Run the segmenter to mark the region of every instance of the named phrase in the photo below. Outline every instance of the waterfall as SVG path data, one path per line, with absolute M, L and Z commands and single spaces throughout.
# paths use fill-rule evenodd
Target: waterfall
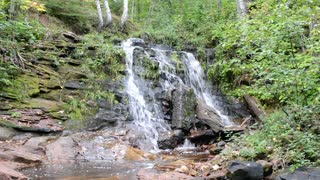
M 126 91 L 129 97 L 129 107 L 130 113 L 133 119 L 134 126 L 132 128 L 140 134 L 141 138 L 138 143 L 139 147 L 143 149 L 158 150 L 157 142 L 160 132 L 166 131 L 170 129 L 170 128 L 164 121 L 160 114 L 159 107 L 153 107 L 157 104 L 146 103 L 145 94 L 142 90 L 147 88 L 143 87 L 146 83 L 143 79 L 139 78 L 134 72 L 133 63 L 133 59 L 134 49 L 139 47 L 132 46 L 132 38 L 122 43 L 122 47 L 125 53 L 126 57 L 126 68 L 127 72 Z M 155 100 L 154 95 L 150 89 L 149 92 L 154 100 Z
M 202 68 L 200 63 L 197 61 L 192 53 L 185 53 L 185 56 L 183 56 L 183 60 L 186 67 L 186 82 L 188 86 L 192 87 L 198 98 L 206 104 L 216 110 L 217 113 L 220 117 L 225 125 L 232 125 L 232 123 L 229 118 L 229 117 L 224 114 L 221 108 L 219 108 L 223 105 L 217 100 L 217 96 L 215 96 L 212 92 L 212 86 L 208 83 L 205 80 L 205 75 Z
M 162 110 L 162 105 L 156 97 L 159 92 L 164 91 L 169 92 L 177 87 L 178 84 L 184 84 L 193 89 L 198 99 L 214 109 L 220 117 L 225 125 L 231 125 L 232 123 L 222 110 L 216 96 L 212 95 L 212 88 L 205 80 L 205 76 L 200 64 L 191 53 L 178 52 L 167 50 L 162 50 L 158 48 L 150 48 L 146 49 L 139 46 L 133 46 L 136 44 L 143 44 L 143 40 L 131 38 L 121 43 L 126 56 L 126 68 L 127 74 L 125 86 L 128 97 L 128 101 L 130 114 L 133 120 L 129 126 L 131 130 L 139 134 L 138 142 L 138 146 L 143 149 L 150 150 L 158 150 L 157 141 L 163 132 L 166 132 L 171 130 L 169 123 L 165 119 L 165 115 Z M 141 59 L 136 59 L 135 56 L 136 51 L 143 54 L 143 56 L 157 65 L 157 70 L 160 76 L 154 85 L 140 74 L 145 71 L 145 67 L 140 65 Z M 190 146 L 189 141 L 185 141 L 186 146 Z

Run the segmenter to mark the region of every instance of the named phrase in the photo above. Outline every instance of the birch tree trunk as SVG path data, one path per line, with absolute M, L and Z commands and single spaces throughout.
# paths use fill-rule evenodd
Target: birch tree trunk
M 105 26 L 107 26 L 111 24 L 112 22 L 112 16 L 110 8 L 108 2 L 108 0 L 104 0 L 104 2 L 106 13 L 106 21 Z
M 136 1 L 132 0 L 131 14 L 131 19 L 133 22 L 134 18 L 135 4 L 135 2 Z
M 247 4 L 247 0 L 236 0 L 237 4 L 237 9 L 239 17 L 241 18 L 248 14 Z
M 121 19 L 121 27 L 124 28 L 126 21 L 127 23 L 128 15 L 128 0 L 124 0 L 123 7 L 123 13 Z
M 221 12 L 221 0 L 217 0 L 217 6 L 218 14 L 222 13 Z
M 15 0 L 10 0 L 9 12 L 8 10 L 9 14 L 10 19 L 14 19 L 15 5 Z
M 100 1 L 98 0 L 96 0 L 96 3 L 98 15 L 99 24 L 98 27 L 98 31 L 102 31 L 101 30 L 103 26 L 103 17 L 101 8 L 100 3 Z

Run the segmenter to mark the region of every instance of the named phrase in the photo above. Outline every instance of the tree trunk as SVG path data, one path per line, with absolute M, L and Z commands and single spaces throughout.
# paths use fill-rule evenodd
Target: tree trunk
M 132 0 L 132 4 L 131 13 L 131 19 L 133 22 L 134 17 L 135 3 L 135 2 L 136 1 Z
M 112 22 L 112 16 L 110 8 L 108 2 L 108 0 L 104 0 L 104 2 L 106 13 L 106 21 L 105 26 L 107 26 L 111 24 Z
M 99 24 L 98 27 L 98 31 L 100 32 L 103 26 L 103 17 L 101 8 L 100 3 L 100 1 L 98 0 L 96 0 L 96 3 L 98 15 Z
M 261 108 L 260 107 L 256 100 L 252 97 L 249 95 L 244 95 L 244 98 L 251 112 L 261 121 L 261 118 L 266 115 L 265 111 Z
M 121 19 L 121 26 L 123 29 L 127 21 L 128 17 L 128 0 L 124 0 L 123 7 L 123 13 Z
M 15 5 L 15 0 L 10 0 L 9 12 L 8 10 L 9 14 L 10 19 L 14 19 Z
M 237 4 L 237 9 L 239 17 L 241 18 L 248 14 L 247 4 L 247 0 L 236 0 Z
M 219 15 L 221 12 L 221 0 L 217 0 L 217 9 Z

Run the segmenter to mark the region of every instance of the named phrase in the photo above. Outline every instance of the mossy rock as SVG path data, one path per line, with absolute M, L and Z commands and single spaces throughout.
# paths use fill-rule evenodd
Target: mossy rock
M 40 95 L 40 99 L 41 98 L 48 100 L 55 101 L 59 101 L 57 102 L 63 101 L 64 98 L 62 97 L 65 95 L 63 95 L 61 90 L 51 90 L 50 92 L 43 94 Z
M 6 93 L 7 97 L 14 99 L 21 99 L 29 97 L 33 97 L 37 96 L 40 92 L 39 84 L 40 80 L 39 78 L 25 74 L 19 77 L 15 80 L 14 81 L 11 86 L 10 86 L 3 88 L 3 91 Z
M 28 102 L 27 100 L 23 106 L 22 104 L 22 108 L 43 109 L 45 112 L 56 112 L 60 110 L 61 110 L 62 104 L 62 103 L 56 101 L 52 101 L 44 99 L 38 98 L 30 98 L 32 99 L 28 99 Z
M 62 89 L 62 83 L 60 79 L 56 77 L 51 77 L 49 78 L 51 79 L 47 80 L 42 79 L 41 82 L 42 88 L 53 89 Z

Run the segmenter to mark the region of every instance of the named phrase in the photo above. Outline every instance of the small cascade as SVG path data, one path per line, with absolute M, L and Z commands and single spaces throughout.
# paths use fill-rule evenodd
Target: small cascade
M 125 52 L 126 56 L 126 66 L 127 74 L 126 91 L 129 97 L 129 107 L 130 113 L 133 119 L 134 127 L 132 129 L 139 132 L 135 132 L 141 136 L 141 137 L 138 143 L 138 146 L 143 149 L 156 150 L 158 149 L 157 140 L 159 136 L 159 132 L 161 132 L 171 129 L 166 123 L 164 123 L 160 113 L 155 109 L 161 109 L 150 103 L 146 103 L 145 95 L 142 89 L 146 89 L 146 87 L 142 87 L 147 83 L 143 79 L 139 78 L 134 72 L 133 63 L 133 54 L 136 47 L 132 46 L 132 40 L 130 39 L 122 43 L 122 47 Z M 153 94 L 151 90 L 149 92 L 153 97 L 150 97 L 154 100 L 154 94 Z
M 205 75 L 202 68 L 200 63 L 197 61 L 192 53 L 185 53 L 185 56 L 183 56 L 183 60 L 186 67 L 186 82 L 188 86 L 192 87 L 198 98 L 206 104 L 216 110 L 216 111 L 222 120 L 225 125 L 231 125 L 233 124 L 229 118 L 229 117 L 225 115 L 220 107 L 221 107 L 221 105 L 217 99 L 217 98 L 212 92 L 212 88 L 210 84 L 205 81 Z
M 139 45 L 144 44 L 143 40 L 134 38 L 126 40 L 122 43 L 122 47 L 126 55 L 126 66 L 127 76 L 125 85 L 126 91 L 128 95 L 130 116 L 133 121 L 128 125 L 131 130 L 135 132 L 134 134 L 138 136 L 136 145 L 145 150 L 158 150 L 158 138 L 167 132 L 171 131 L 170 122 L 172 120 L 170 116 L 164 112 L 163 105 L 167 106 L 165 109 L 171 105 L 165 102 L 158 97 L 169 93 L 177 88 L 179 84 L 183 84 L 193 89 L 197 98 L 215 110 L 225 125 L 233 125 L 228 117 L 222 110 L 216 96 L 212 92 L 212 88 L 205 80 L 205 76 L 200 64 L 191 53 L 173 51 L 160 49 L 155 47 L 151 48 L 143 48 Z M 147 63 L 151 63 L 155 71 L 150 73 L 158 76 L 151 76 L 156 78 L 151 80 L 145 77 L 146 69 L 145 61 L 149 61 Z M 180 148 L 193 148 L 194 146 L 187 138 L 184 143 Z M 138 46 L 133 45 L 138 44 Z

